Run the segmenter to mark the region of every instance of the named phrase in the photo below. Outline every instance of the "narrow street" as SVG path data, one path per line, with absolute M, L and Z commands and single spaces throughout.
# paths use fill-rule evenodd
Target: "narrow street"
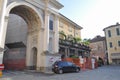
M 111 65 L 113 66 L 106 66 L 100 67 L 97 69 L 91 70 L 81 71 L 78 73 L 72 73 L 56 74 L 46 74 L 34 72 L 30 73 L 31 72 L 16 71 L 4 71 L 3 76 L 4 77 L 0 79 L 1 80 L 120 80 L 120 65 L 114 66 L 116 65 Z

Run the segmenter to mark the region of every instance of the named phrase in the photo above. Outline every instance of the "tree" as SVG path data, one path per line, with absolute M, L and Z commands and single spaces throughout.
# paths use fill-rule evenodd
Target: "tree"
M 83 39 L 82 43 L 85 45 L 89 45 L 90 43 L 90 39 Z
M 59 31 L 60 37 L 60 38 L 65 39 L 66 39 L 66 35 L 63 31 Z
M 67 38 L 67 40 L 72 41 L 73 41 L 73 37 L 74 38 L 72 35 L 68 35 Z
M 74 43 L 81 43 L 82 39 L 78 37 L 74 37 L 73 40 Z

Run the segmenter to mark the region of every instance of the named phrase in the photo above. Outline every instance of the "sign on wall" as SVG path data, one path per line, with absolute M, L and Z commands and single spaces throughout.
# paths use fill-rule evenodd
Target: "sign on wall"
M 62 59 L 58 56 L 47 56 L 46 65 L 47 66 L 51 67 L 54 62 L 56 61 L 60 61 Z
M 0 70 L 4 70 L 4 65 L 2 64 L 0 64 Z

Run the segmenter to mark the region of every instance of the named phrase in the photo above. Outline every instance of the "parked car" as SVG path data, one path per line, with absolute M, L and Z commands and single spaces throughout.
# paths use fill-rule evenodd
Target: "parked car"
M 53 72 L 61 74 L 67 72 L 79 72 L 80 71 L 80 67 L 71 62 L 65 61 L 56 61 L 52 66 L 52 70 Z

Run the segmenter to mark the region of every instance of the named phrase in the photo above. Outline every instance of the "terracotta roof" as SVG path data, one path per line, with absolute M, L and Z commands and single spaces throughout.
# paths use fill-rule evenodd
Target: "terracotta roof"
M 101 41 L 105 41 L 105 37 L 102 37 L 98 35 L 99 36 L 97 36 L 94 38 L 90 40 L 90 43 Z

